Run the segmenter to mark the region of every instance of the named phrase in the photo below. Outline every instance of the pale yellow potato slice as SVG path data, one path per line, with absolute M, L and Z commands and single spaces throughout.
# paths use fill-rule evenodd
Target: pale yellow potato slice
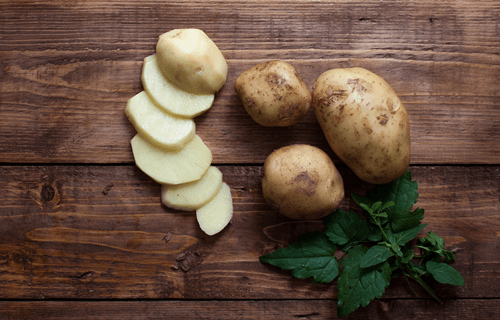
M 170 114 L 162 110 L 153 102 L 144 90 L 128 100 L 125 112 L 128 118 L 138 132 L 139 132 L 151 142 L 156 145 L 165 148 L 178 150 L 183 148 L 186 144 L 194 138 L 195 134 L 195 122 L 191 119 L 178 117 Z
M 201 138 L 197 135 L 181 150 L 170 150 L 158 147 L 152 144 L 139 133 L 131 141 L 132 149 L 136 165 L 145 173 L 155 181 L 161 184 L 178 184 L 185 183 L 197 180 L 203 176 L 210 166 L 212 159 L 212 153 L 204 143 Z
M 201 229 L 208 235 L 213 235 L 223 230 L 231 220 L 233 215 L 233 208 L 231 192 L 229 186 L 225 183 L 223 183 L 221 188 L 217 195 L 208 203 L 196 211 L 197 220 Z
M 183 90 L 169 82 L 160 71 L 158 67 L 157 60 L 155 55 L 145 57 L 142 74 L 142 83 L 145 90 L 156 104 L 172 114 L 182 117 L 193 118 L 205 112 L 212 106 L 214 99 L 214 94 L 194 94 Z
M 163 203 L 168 207 L 179 210 L 188 211 L 195 211 L 205 205 L 215 197 L 221 188 L 223 183 L 222 174 L 218 168 L 211 166 L 203 176 L 201 179 L 192 182 L 176 185 L 162 185 L 161 190 L 161 198 Z

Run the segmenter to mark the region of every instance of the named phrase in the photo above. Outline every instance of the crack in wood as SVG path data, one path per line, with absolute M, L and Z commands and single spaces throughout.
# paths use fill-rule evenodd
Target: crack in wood
M 295 318 L 302 319 L 310 319 L 308 318 L 312 317 L 320 316 L 320 313 L 316 312 L 313 312 L 315 313 L 303 314 L 295 315 Z
M 78 276 L 76 276 L 73 278 L 80 279 L 84 279 L 92 277 L 94 274 L 94 272 L 93 271 L 89 271 L 87 272 L 86 272 Z

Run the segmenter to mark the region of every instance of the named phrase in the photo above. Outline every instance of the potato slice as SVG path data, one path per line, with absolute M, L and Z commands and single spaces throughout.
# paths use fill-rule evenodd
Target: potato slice
M 162 185 L 161 190 L 161 198 L 164 205 L 174 209 L 188 211 L 194 211 L 202 207 L 214 198 L 220 190 L 223 182 L 221 173 L 218 168 L 211 166 L 200 180 L 178 185 Z
M 138 132 L 139 132 L 151 142 L 160 147 L 177 150 L 181 149 L 190 141 L 195 137 L 195 122 L 191 119 L 177 117 L 163 111 L 153 102 L 144 90 L 128 100 L 125 112 L 130 121 Z
M 217 195 L 208 203 L 196 211 L 197 220 L 201 229 L 208 235 L 213 235 L 224 229 L 231 220 L 233 213 L 233 208 L 231 192 L 229 186 L 225 183 L 223 183 L 221 188 Z
M 205 112 L 212 106 L 214 99 L 214 94 L 197 94 L 189 93 L 177 87 L 168 81 L 159 70 L 157 62 L 156 55 L 145 57 L 142 74 L 142 82 L 145 90 L 156 104 L 172 114 L 183 117 L 193 118 Z
M 161 148 L 154 145 L 144 138 L 141 134 L 137 134 L 131 141 L 132 150 L 136 164 L 140 169 L 158 183 L 163 184 L 178 184 L 185 183 L 197 180 L 203 176 L 210 166 L 212 159 L 212 153 L 204 143 L 201 138 L 197 135 L 181 150 L 170 150 Z

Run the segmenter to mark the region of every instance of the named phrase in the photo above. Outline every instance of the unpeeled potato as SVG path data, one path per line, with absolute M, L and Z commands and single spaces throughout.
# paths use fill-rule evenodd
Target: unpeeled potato
M 293 125 L 299 122 L 309 111 L 311 106 L 311 93 L 293 66 L 286 62 L 278 60 L 272 60 L 257 65 L 243 72 L 235 81 L 234 88 L 245 109 L 254 121 L 263 126 L 270 127 L 284 127 Z
M 409 166 L 410 156 L 410 134 L 408 113 L 396 93 L 386 81 L 374 73 L 362 68 L 340 68 L 327 71 L 320 75 L 314 85 L 312 93 L 314 112 L 330 146 L 338 157 L 347 164 L 361 180 L 375 184 L 384 184 L 395 180 L 405 173 Z
M 262 184 L 263 196 L 268 204 L 284 216 L 295 219 L 319 219 L 333 212 L 341 202 L 345 196 L 343 181 L 341 176 L 330 157 L 322 150 L 313 146 L 302 144 L 296 144 L 283 147 L 272 152 L 265 161 L 263 169 Z

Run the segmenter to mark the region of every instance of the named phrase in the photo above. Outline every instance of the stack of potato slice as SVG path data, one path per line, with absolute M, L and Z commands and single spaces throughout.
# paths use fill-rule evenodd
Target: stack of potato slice
M 185 211 L 195 211 L 200 228 L 208 235 L 213 235 L 224 229 L 231 220 L 233 212 L 232 198 L 229 186 L 223 182 L 222 172 L 212 165 L 212 153 L 202 140 L 196 133 L 194 118 L 208 110 L 212 106 L 216 92 L 224 85 L 227 73 L 227 63 L 217 47 L 202 30 L 194 29 L 176 29 L 160 35 L 155 54 L 145 58 L 141 77 L 144 90 L 128 100 L 125 113 L 137 132 L 131 143 L 134 159 L 137 166 L 157 183 L 161 184 L 161 200 L 167 207 Z M 207 92 L 205 82 L 210 82 L 212 92 Z M 169 79 L 181 79 L 182 85 L 176 84 Z M 214 89 L 213 83 L 219 83 Z

